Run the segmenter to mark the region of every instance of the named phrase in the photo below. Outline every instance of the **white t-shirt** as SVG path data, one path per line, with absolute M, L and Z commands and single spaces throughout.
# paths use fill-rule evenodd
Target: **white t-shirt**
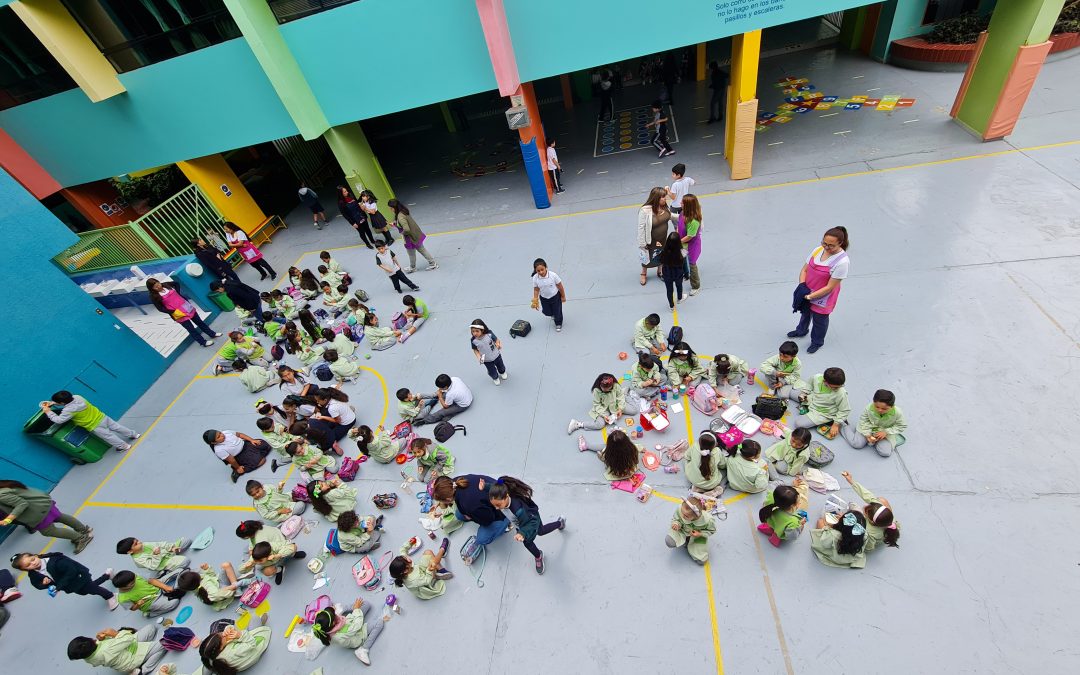
M 225 438 L 223 442 L 214 445 L 214 452 L 218 458 L 224 461 L 229 457 L 234 457 L 242 451 L 244 446 L 244 440 L 239 438 L 234 431 L 221 431 Z
M 542 277 L 537 274 L 532 275 L 534 286 L 540 290 L 540 296 L 544 298 L 549 299 L 557 295 L 558 291 L 557 284 L 561 284 L 561 279 L 557 273 L 549 269 L 547 273 L 546 277 Z
M 849 259 L 846 255 L 846 252 L 840 252 L 832 256 L 827 261 L 822 261 L 821 257 L 824 253 L 823 247 L 819 247 L 807 257 L 807 265 L 812 261 L 820 265 L 827 265 L 834 261 L 837 256 L 844 255 L 843 259 L 833 265 L 830 271 L 830 277 L 836 279 L 846 279 L 849 273 Z
M 236 233 L 227 233 L 226 238 L 229 244 L 235 247 L 248 241 L 246 234 L 241 231 L 237 231 Z
M 681 208 L 682 204 L 682 200 L 685 195 L 689 193 L 690 188 L 695 184 L 695 179 L 688 177 L 684 177 L 675 181 L 671 185 L 670 190 L 674 196 L 671 202 L 670 206 L 677 208 Z
M 549 146 L 547 149 L 547 166 L 548 170 L 556 170 L 557 168 L 556 163 L 558 159 L 557 154 L 555 148 Z
M 442 396 L 447 405 L 452 405 L 456 404 L 464 408 L 470 406 L 473 401 L 473 394 L 461 379 L 457 377 L 451 377 L 451 385 Z
M 398 266 L 396 262 L 396 256 L 391 249 L 387 248 L 386 253 L 376 253 L 377 261 L 379 265 L 389 267 L 392 271 L 387 273 L 387 274 L 392 276 L 397 270 Z
M 343 402 L 332 399 L 327 406 L 328 416 L 338 418 L 339 424 L 348 425 L 354 422 L 357 417 L 348 402 Z

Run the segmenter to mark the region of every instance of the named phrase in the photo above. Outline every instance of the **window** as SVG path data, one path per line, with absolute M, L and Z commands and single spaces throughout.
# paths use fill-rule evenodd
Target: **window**
M 75 88 L 76 84 L 34 35 L 14 13 L 10 7 L 2 7 L 0 11 L 0 110 L 11 108 L 21 104 Z
M 280 25 L 285 23 L 356 1 L 357 0 L 267 0 Z

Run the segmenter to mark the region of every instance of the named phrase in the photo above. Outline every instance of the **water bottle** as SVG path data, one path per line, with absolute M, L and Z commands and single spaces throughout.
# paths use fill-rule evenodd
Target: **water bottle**
M 747 384 L 751 386 L 754 384 L 757 371 L 758 370 L 754 368 L 750 368 L 748 372 L 747 377 Z

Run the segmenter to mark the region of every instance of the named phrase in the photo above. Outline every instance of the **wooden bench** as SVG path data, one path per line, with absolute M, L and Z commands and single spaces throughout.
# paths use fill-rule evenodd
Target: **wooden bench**
M 274 233 L 281 229 L 287 229 L 287 225 L 283 219 L 277 215 L 271 215 L 263 221 L 250 233 L 248 233 L 249 240 L 255 247 L 259 247 L 264 244 L 269 243 Z M 234 268 L 239 266 L 243 261 L 242 257 L 235 248 L 230 248 L 225 255 L 225 260 Z

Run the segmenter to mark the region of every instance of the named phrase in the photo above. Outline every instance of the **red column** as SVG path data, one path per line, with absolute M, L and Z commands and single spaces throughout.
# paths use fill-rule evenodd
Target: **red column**
M 67 188 L 60 191 L 62 196 L 98 229 L 125 224 L 138 217 L 131 206 L 121 205 L 118 201 L 119 195 L 108 181 L 103 180 Z

